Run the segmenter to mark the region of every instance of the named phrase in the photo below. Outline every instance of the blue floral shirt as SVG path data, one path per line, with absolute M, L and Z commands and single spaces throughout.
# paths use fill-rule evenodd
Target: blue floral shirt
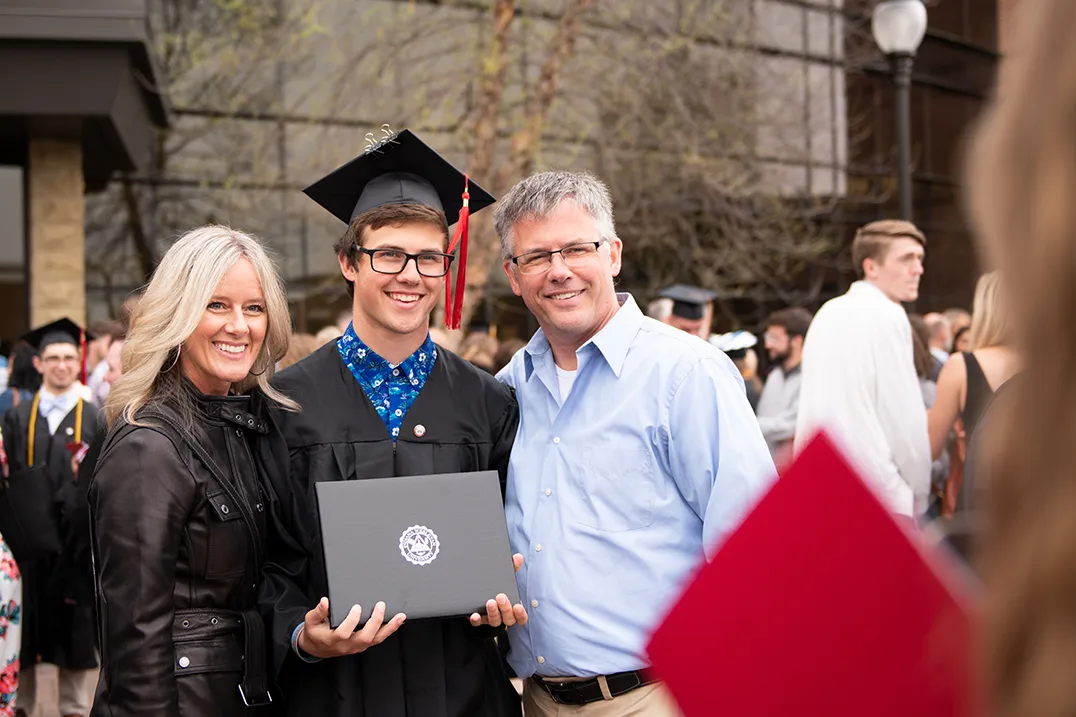
M 338 342 L 338 350 L 341 357 L 362 388 L 386 426 L 394 442 L 397 440 L 403 420 L 424 386 L 437 357 L 437 349 L 429 335 L 419 349 L 400 364 L 394 367 L 364 344 L 354 331 L 350 324 Z

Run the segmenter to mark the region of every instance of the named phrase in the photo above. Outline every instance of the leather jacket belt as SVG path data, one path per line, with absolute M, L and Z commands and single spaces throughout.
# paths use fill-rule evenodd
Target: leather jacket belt
M 535 675 L 531 679 L 552 697 L 555 703 L 569 705 L 581 705 L 606 700 L 598 678 L 569 682 L 559 681 L 554 678 L 545 678 Z M 625 694 L 639 687 L 645 686 L 660 681 L 646 669 L 635 671 L 617 673 L 605 676 L 610 698 Z
M 184 652 L 182 646 L 192 646 L 198 642 L 226 636 L 242 634 L 243 645 L 242 676 L 238 688 L 244 704 L 249 707 L 263 706 L 273 702 L 268 688 L 266 643 L 263 623 L 257 611 L 251 610 L 240 612 L 224 610 L 192 609 L 176 611 L 173 624 L 173 638 L 178 654 Z M 176 673 L 214 671 L 216 665 L 223 671 L 235 666 L 220 664 L 213 660 L 204 665 L 194 665 L 188 655 L 181 655 L 177 658 Z

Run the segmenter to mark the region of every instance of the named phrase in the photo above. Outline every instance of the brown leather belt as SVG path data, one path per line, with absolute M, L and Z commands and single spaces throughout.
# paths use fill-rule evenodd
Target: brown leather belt
M 535 675 L 531 679 L 546 692 L 557 704 L 574 705 L 582 705 L 607 699 L 602 691 L 598 677 L 577 681 L 565 682 L 550 678 L 545 678 Z M 617 697 L 633 690 L 659 681 L 657 677 L 647 669 L 625 672 L 604 676 L 611 697 Z

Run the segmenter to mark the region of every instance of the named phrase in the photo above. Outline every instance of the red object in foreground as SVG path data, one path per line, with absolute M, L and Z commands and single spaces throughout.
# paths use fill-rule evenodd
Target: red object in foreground
M 664 679 L 687 717 L 734 715 L 738 717 L 967 717 L 972 715 L 971 585 L 944 564 L 945 556 L 930 552 L 914 532 L 894 519 L 825 435 L 820 435 L 807 447 L 693 581 L 651 639 L 648 649 L 655 671 Z

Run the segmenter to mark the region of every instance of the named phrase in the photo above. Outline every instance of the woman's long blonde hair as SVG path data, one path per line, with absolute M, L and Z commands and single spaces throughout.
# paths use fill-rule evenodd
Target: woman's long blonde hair
M 257 388 L 270 399 L 294 411 L 299 405 L 270 386 L 276 362 L 287 352 L 291 324 L 285 291 L 274 264 L 258 241 L 248 234 L 222 226 L 208 225 L 188 231 L 166 252 L 137 305 L 122 353 L 123 373 L 109 393 L 105 408 L 107 422 L 111 427 L 121 420 L 134 424 L 136 412 L 152 400 L 174 401 L 189 418 L 192 408 L 181 383 L 180 348 L 196 329 L 212 296 L 226 272 L 241 258 L 249 261 L 259 279 L 266 303 L 267 329 L 262 347 L 247 376 L 231 388 L 239 394 Z
M 997 96 L 981 122 L 969 155 L 967 176 L 972 214 L 989 266 L 1001 267 L 1013 344 L 1025 359 L 1025 369 L 1012 390 L 998 397 L 998 411 L 983 427 L 986 433 L 977 481 L 986 486 L 987 519 L 982 543 L 981 568 L 987 586 L 984 614 L 986 712 L 994 717 L 1069 717 L 1076 713 L 1076 518 L 1076 328 L 1071 313 L 1076 301 L 1076 46 L 1071 32 L 1076 25 L 1076 4 L 1070 0 L 1035 0 L 1021 3 L 1010 20 L 1021 33 L 1018 43 L 1001 62 Z
M 996 272 L 990 272 L 980 277 L 976 285 L 969 339 L 971 350 L 997 346 L 1005 346 L 1009 344 L 1007 309 L 1000 274 Z

